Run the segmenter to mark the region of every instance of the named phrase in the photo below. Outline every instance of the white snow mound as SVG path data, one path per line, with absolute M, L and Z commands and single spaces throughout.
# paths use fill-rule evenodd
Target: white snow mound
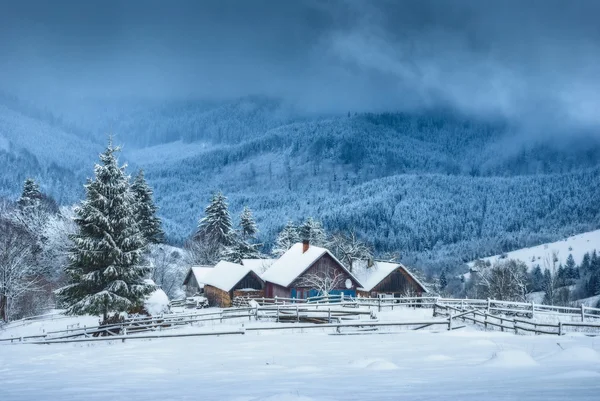
M 491 359 L 486 362 L 486 365 L 490 366 L 506 368 L 511 368 L 528 367 L 537 366 L 538 364 L 529 354 L 523 351 L 515 350 L 510 350 L 508 351 L 501 351 L 494 354 Z
M 146 311 L 152 316 L 160 315 L 162 313 L 167 313 L 169 310 L 169 301 L 168 297 L 162 289 L 158 289 L 148 296 L 144 304 Z
M 600 362 L 600 355 L 593 349 L 585 347 L 571 347 L 556 353 L 544 359 L 544 361 L 557 362 L 567 363 L 572 362 L 584 362 L 593 363 Z
M 394 370 L 399 369 L 397 365 L 389 361 L 381 360 L 382 361 L 377 361 L 370 363 L 367 367 L 366 365 L 366 369 L 373 370 L 383 371 L 384 370 Z

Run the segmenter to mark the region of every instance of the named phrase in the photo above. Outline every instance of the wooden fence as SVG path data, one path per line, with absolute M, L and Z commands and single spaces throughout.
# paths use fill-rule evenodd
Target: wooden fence
M 133 317 L 120 324 L 97 326 L 69 327 L 65 330 L 52 331 L 37 335 L 6 338 L 0 338 L 0 342 L 41 343 L 61 342 L 104 337 L 111 338 L 131 337 L 142 338 L 141 333 L 161 332 L 181 326 L 207 322 L 222 322 L 235 319 L 265 320 L 281 323 L 290 322 L 294 325 L 283 325 L 270 329 L 275 330 L 291 328 L 334 327 L 383 327 L 388 323 L 374 322 L 373 308 L 379 311 L 401 307 L 432 308 L 434 317 L 444 317 L 444 321 L 428 322 L 396 322 L 389 325 L 414 325 L 426 327 L 433 325 L 446 324 L 452 329 L 453 321 L 457 319 L 490 328 L 517 332 L 522 331 L 543 334 L 564 334 L 568 328 L 585 329 L 600 333 L 600 324 L 590 323 L 589 320 L 600 318 L 600 309 L 583 306 L 579 308 L 493 300 L 459 299 L 432 297 L 386 298 L 351 298 L 342 294 L 304 299 L 284 298 L 257 298 L 247 304 L 252 306 L 229 308 L 214 312 L 206 311 L 185 312 L 166 314 L 156 317 Z M 582 322 L 561 322 L 553 324 L 524 320 L 523 318 L 533 318 L 544 315 L 577 318 Z M 148 338 L 155 338 L 157 334 L 147 334 Z M 267 330 L 259 327 L 246 330 Z M 160 337 L 171 337 L 164 332 Z
M 374 298 L 351 297 L 342 295 L 333 295 L 306 299 L 284 298 L 259 298 L 253 299 L 260 305 L 317 304 L 328 304 L 333 303 L 342 305 L 346 307 L 363 306 L 381 311 L 387 308 L 392 310 L 400 306 L 409 307 L 432 308 L 436 305 L 446 305 L 460 308 L 462 310 L 468 308 L 487 311 L 488 314 L 498 313 L 512 314 L 534 318 L 539 315 L 578 316 L 583 323 L 587 318 L 594 319 L 600 319 L 600 308 L 594 308 L 583 305 L 576 307 L 559 306 L 530 303 L 494 300 L 488 299 L 464 299 L 433 297 Z
M 525 320 L 516 316 L 499 315 L 491 314 L 486 311 L 482 311 L 477 309 L 471 309 L 465 310 L 447 305 L 437 304 L 434 307 L 433 317 L 441 316 L 449 318 L 450 320 L 459 318 L 463 321 L 467 321 L 474 324 L 482 326 L 486 329 L 499 329 L 502 331 L 513 331 L 517 334 L 521 331 L 538 334 L 563 335 L 567 333 L 569 327 L 574 328 L 584 329 L 595 334 L 600 334 L 600 324 L 588 322 L 568 322 L 548 323 L 538 322 L 534 320 Z

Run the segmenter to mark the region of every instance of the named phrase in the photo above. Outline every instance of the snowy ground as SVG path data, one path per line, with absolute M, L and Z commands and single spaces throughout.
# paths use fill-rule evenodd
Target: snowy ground
M 451 332 L 402 332 L 362 335 L 333 335 L 323 332 L 252 332 L 235 336 L 180 338 L 118 342 L 42 345 L 0 345 L 0 400 L 145 400 L 303 400 L 429 400 L 433 399 L 456 400 L 562 400 L 566 399 L 597 400 L 600 389 L 600 338 L 577 336 L 519 336 L 507 333 L 487 332 L 467 328 Z M 399 310 L 381 315 L 384 320 L 431 318 L 430 310 Z M 0 331 L 1 338 L 26 329 L 22 327 Z M 46 328 L 66 325 L 69 319 L 46 324 Z M 27 331 L 39 331 L 44 323 L 29 324 Z M 206 326 L 195 330 L 214 329 Z

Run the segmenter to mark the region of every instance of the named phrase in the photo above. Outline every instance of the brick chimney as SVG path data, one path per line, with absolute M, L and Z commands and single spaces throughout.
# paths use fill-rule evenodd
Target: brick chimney
M 303 249 L 302 253 L 306 253 L 304 252 L 308 251 L 309 247 L 310 247 L 309 240 L 303 240 L 302 245 L 303 245 Z

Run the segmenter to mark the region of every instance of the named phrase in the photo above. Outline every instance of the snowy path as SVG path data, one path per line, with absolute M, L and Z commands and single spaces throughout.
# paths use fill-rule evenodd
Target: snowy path
M 250 333 L 243 336 L 228 337 L 192 338 L 86 344 L 59 344 L 48 346 L 24 345 L 0 345 L 0 401 L 56 400 L 238 400 L 414 400 L 446 399 L 451 400 L 562 400 L 566 399 L 597 400 L 600 389 L 600 339 L 588 337 L 521 336 L 505 333 L 488 333 L 477 331 L 459 331 L 450 333 L 406 332 L 376 335 L 334 336 L 321 333 Z

